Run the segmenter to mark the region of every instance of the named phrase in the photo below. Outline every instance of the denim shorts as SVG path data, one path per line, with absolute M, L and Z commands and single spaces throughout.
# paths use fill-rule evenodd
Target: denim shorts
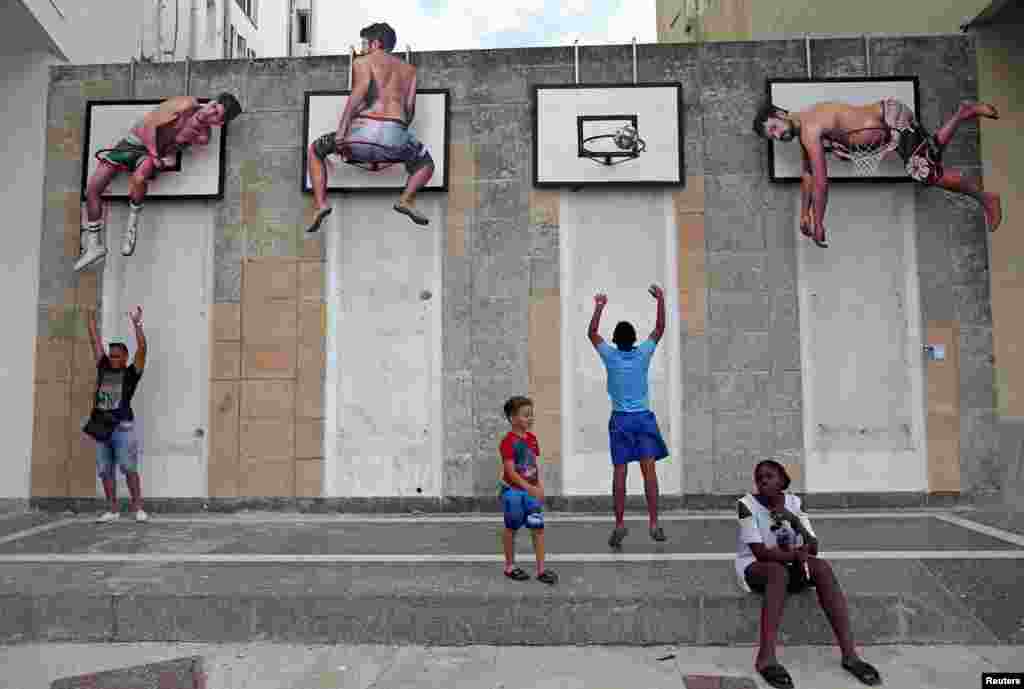
M 97 472 L 101 479 L 115 479 L 115 466 L 120 467 L 121 474 L 125 475 L 138 470 L 139 444 L 133 421 L 122 421 L 106 443 L 97 443 L 97 452 L 96 456 Z
M 315 153 L 322 159 L 340 149 L 349 160 L 361 163 L 379 163 L 402 162 L 410 175 L 434 162 L 427 148 L 410 132 L 405 124 L 398 121 L 387 119 L 379 119 L 363 116 L 354 118 L 346 140 L 339 145 L 334 132 L 327 133 L 318 139 L 314 145 Z

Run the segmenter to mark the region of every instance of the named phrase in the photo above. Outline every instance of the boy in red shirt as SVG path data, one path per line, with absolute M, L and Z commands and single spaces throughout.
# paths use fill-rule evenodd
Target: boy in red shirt
M 516 395 L 505 403 L 503 411 L 512 428 L 500 443 L 502 470 L 499 481 L 499 488 L 503 505 L 505 527 L 503 537 L 505 560 L 504 575 L 517 581 L 529 579 L 529 575 L 514 564 L 514 542 L 516 531 L 524 525 L 531 531 L 537 562 L 537 580 L 550 585 L 557 583 L 557 574 L 544 568 L 544 529 L 542 509 L 544 491 L 537 464 L 539 453 L 539 447 L 536 436 L 529 431 L 533 424 L 533 405 L 531 399 Z

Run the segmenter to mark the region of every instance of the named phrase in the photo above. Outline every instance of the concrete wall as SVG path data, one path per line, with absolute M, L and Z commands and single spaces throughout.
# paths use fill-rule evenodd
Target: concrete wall
M 654 395 L 666 437 L 678 449 L 661 471 L 665 494 L 731 494 L 747 490 L 754 461 L 774 455 L 790 465 L 798 489 L 826 490 L 805 481 L 805 405 L 796 220 L 799 189 L 767 181 L 767 148 L 749 129 L 767 78 L 806 75 L 803 41 L 639 46 L 639 80 L 684 83 L 686 186 L 665 192 L 619 190 L 596 194 L 532 189 L 530 84 L 573 82 L 572 50 L 565 48 L 415 54 L 421 87 L 452 89 L 449 193 L 421 197 L 433 220 L 427 231 L 389 217 L 390 194 L 337 196 L 330 246 L 303 233 L 312 202 L 299 191 L 303 91 L 345 87 L 347 57 L 196 63 L 192 75 L 193 93 L 233 90 L 247 111 L 229 131 L 226 199 L 208 204 L 213 218 L 212 309 L 209 324 L 208 424 L 204 438 L 208 495 L 227 498 L 248 496 L 393 495 L 494 496 L 497 440 L 507 427 L 500 406 L 510 394 L 534 396 L 549 494 L 600 492 L 610 469 L 600 450 L 601 415 L 608 410 L 590 360 L 565 351 L 582 341 L 595 286 L 615 294 L 643 333 L 654 309 L 642 290 L 655 278 L 672 289 L 670 325 L 655 362 Z M 906 345 L 916 322 L 920 339 L 947 345 L 948 359 L 921 365 L 922 391 L 900 387 L 906 414 L 926 419 L 916 438 L 919 466 L 915 494 L 945 492 L 980 501 L 998 492 L 1003 482 L 995 447 L 986 235 L 977 208 L 936 190 L 908 186 L 893 190 L 899 213 L 876 217 L 913 248 L 859 280 L 917 280 L 919 305 L 889 337 Z M 46 206 L 41 260 L 39 368 L 70 351 L 70 382 L 39 381 L 36 409 L 76 419 L 91 372 L 81 360 L 82 330 L 74 328 L 76 308 L 98 298 L 94 274 L 75 276 L 70 269 L 77 247 L 79 157 L 72 144 L 80 140 L 83 105 L 89 94 L 142 97 L 179 91 L 180 64 L 137 68 L 134 87 L 126 66 L 61 67 L 51 74 Z M 935 123 L 961 100 L 977 96 L 975 52 L 970 38 L 881 38 L 872 42 L 874 74 L 919 74 L 924 122 Z M 356 302 L 373 293 L 368 275 L 384 274 L 378 310 L 402 318 L 438 319 L 439 325 L 411 328 L 425 348 L 440 347 L 438 364 L 424 351 L 405 375 L 394 365 L 373 379 L 374 343 L 398 353 L 400 342 L 363 306 L 353 330 L 336 330 L 328 346 L 327 301 L 354 289 Z M 35 445 L 32 495 L 95 495 L 92 460 L 70 435 L 64 445 Z M 816 40 L 812 65 L 817 76 L 863 75 L 863 41 Z M 579 68 L 582 82 L 629 82 L 632 71 L 630 46 L 591 47 Z M 433 416 L 427 440 L 401 441 L 406 463 L 363 442 L 406 423 L 406 431 Z M 625 221 L 602 207 L 643 211 L 631 253 L 597 272 L 601 246 L 615 252 Z M 978 128 L 965 127 L 947 153 L 948 163 L 979 172 Z M 833 248 L 813 255 L 822 265 L 843 260 L 842 194 L 836 194 Z M 341 431 L 359 418 L 360 451 L 345 456 L 336 437 L 324 440 L 324 425 Z M 189 329 L 166 328 L 159 345 L 169 356 L 196 343 Z M 147 219 L 150 235 L 191 231 L 171 211 Z M 421 299 L 420 290 L 431 260 L 439 260 L 438 302 Z M 426 484 L 401 475 L 404 466 L 437 468 Z M 856 487 L 870 493 L 891 493 L 883 473 Z M 875 389 L 851 390 L 854 410 L 869 409 Z M 359 490 L 338 485 L 342 469 L 362 472 Z M 440 398 L 437 415 L 404 410 Z M 573 446 L 594 449 L 587 461 L 562 454 Z M 845 341 L 859 348 L 858 329 L 845 325 Z M 359 402 L 346 408 L 331 386 Z M 338 464 L 346 456 L 363 456 L 357 467 Z M 139 396 L 159 394 L 145 378 Z M 420 248 L 414 230 L 436 239 Z M 825 280 L 827 290 L 857 288 Z M 417 262 L 401 259 L 416 244 Z M 372 227 L 387 239 L 362 237 Z
M 1024 490 L 1024 365 L 1017 356 L 1024 334 L 1016 309 L 1024 295 L 1024 277 L 1021 270 L 1024 258 L 1024 221 L 1020 214 L 1024 198 L 1019 181 L 1024 173 L 1024 138 L 1020 133 L 1024 128 L 1024 49 L 1018 40 L 1024 30 L 1024 8 L 1012 4 L 1000 15 L 998 23 L 977 28 L 979 78 L 979 96 L 1000 108 L 1001 121 L 983 123 L 982 157 L 987 188 L 1002 194 L 1005 218 L 1003 227 L 991 238 L 991 256 L 993 329 L 995 360 L 994 365 L 1000 433 L 1000 467 L 1005 469 L 1006 501 L 1019 503 Z
M 39 95 L 46 92 L 50 65 L 58 61 L 50 52 L 50 40 L 31 14 L 17 2 L 0 8 L 0 94 L 6 104 L 5 119 L 10 127 L 6 141 L 7 153 L 13 163 L 0 169 L 0 200 L 9 218 L 0 273 L 0 288 L 8 297 L 4 312 L 6 335 L 0 345 L 0 379 L 10 395 L 0 418 L 0 430 L 7 446 L 5 464 L 7 478 L 0 489 L 0 498 L 26 498 L 29 493 L 30 460 L 33 442 L 33 406 L 31 402 L 35 369 L 36 308 L 39 278 L 40 229 L 42 220 L 44 151 L 46 147 L 45 104 Z

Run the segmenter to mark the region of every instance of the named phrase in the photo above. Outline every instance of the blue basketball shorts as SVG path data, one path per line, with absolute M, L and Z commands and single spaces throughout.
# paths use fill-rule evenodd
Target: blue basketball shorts
M 542 504 L 538 500 L 525 491 L 517 489 L 506 489 L 502 494 L 505 528 L 516 530 L 524 526 L 532 529 L 543 528 Z
M 613 465 L 620 465 L 649 458 L 658 460 L 669 456 L 668 449 L 661 435 L 654 412 L 649 411 L 641 412 L 612 412 L 608 426 L 611 457 Z

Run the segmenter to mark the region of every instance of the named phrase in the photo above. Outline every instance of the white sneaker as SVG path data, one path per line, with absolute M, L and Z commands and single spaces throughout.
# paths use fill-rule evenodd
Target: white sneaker
M 121 514 L 109 511 L 108 510 L 95 519 L 95 523 L 106 523 L 118 520 Z
M 135 522 L 148 522 L 148 515 L 143 509 L 138 509 L 135 513 Z
M 78 272 L 104 259 L 107 253 L 107 250 L 103 243 L 102 230 L 88 230 L 83 233 L 84 239 L 81 253 L 79 258 L 74 265 L 74 270 Z
M 123 256 L 132 256 L 134 252 L 139 228 L 139 223 L 141 207 L 130 206 L 130 210 L 128 222 L 123 236 L 121 252 Z

